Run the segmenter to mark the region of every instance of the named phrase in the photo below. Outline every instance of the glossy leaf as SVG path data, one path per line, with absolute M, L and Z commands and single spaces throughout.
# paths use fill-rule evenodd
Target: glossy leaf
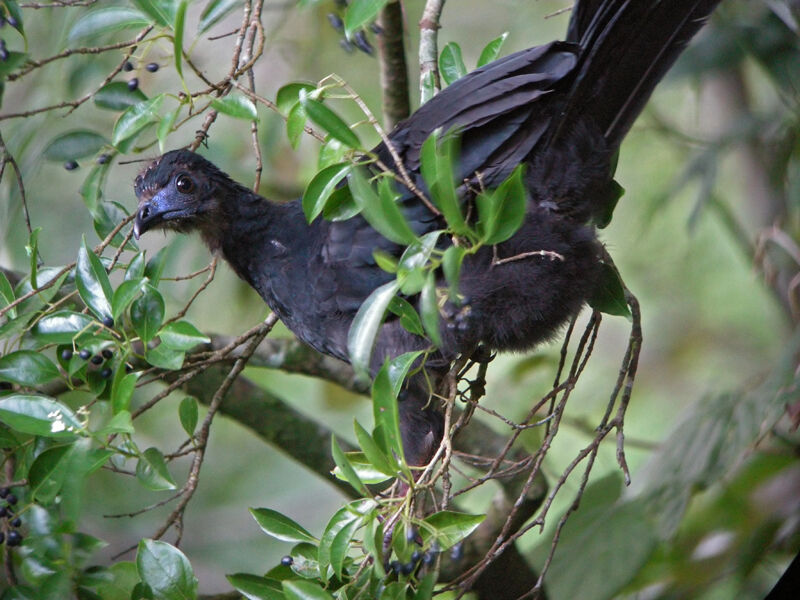
M 136 565 L 139 576 L 152 592 L 154 600 L 195 600 L 197 596 L 197 587 L 198 583 L 189 561 L 181 551 L 166 542 L 146 539 L 140 541 L 137 551 Z
M 374 290 L 366 300 L 361 305 L 348 331 L 348 353 L 354 369 L 363 375 L 368 374 L 372 350 L 389 303 L 399 288 L 397 281 L 391 281 Z
M 473 515 L 450 511 L 441 511 L 431 515 L 425 519 L 420 529 L 420 533 L 426 545 L 434 538 L 443 552 L 464 539 L 477 528 L 484 519 L 486 515 Z
M 303 105 L 296 102 L 289 112 L 286 123 L 287 132 L 287 136 L 292 148 L 297 149 L 300 139 L 305 127 L 308 116 Z
M 319 541 L 301 526 L 291 519 L 280 513 L 271 509 L 265 508 L 250 509 L 249 510 L 263 531 L 272 537 L 282 541 L 294 543 L 305 542 L 316 543 Z
M 344 20 L 346 36 L 350 37 L 356 31 L 373 22 L 389 0 L 352 0 L 348 5 Z
M 42 396 L 15 394 L 0 399 L 0 420 L 18 432 L 54 438 L 72 437 L 82 426 L 71 409 L 52 399 Z
M 249 600 L 285 600 L 283 590 L 280 582 L 275 580 L 250 574 L 242 573 L 235 573 L 237 574 L 226 575 L 228 582 L 240 593 Z
M 375 191 L 365 176 L 362 169 L 353 169 L 349 176 L 349 186 L 356 205 L 360 208 L 365 219 L 382 235 L 391 241 L 403 245 L 411 244 L 416 238 L 395 200 L 394 196 L 388 188 L 382 186 L 380 197 Z
M 442 259 L 442 269 L 446 280 L 449 286 L 448 292 L 450 300 L 455 302 L 458 298 L 458 294 L 461 266 L 466 253 L 464 247 L 454 246 L 450 246 L 445 252 Z
M 141 292 L 142 283 L 142 279 L 137 278 L 124 281 L 114 291 L 111 303 L 113 320 L 117 321 L 132 302 L 138 297 Z
M 135 331 L 144 342 L 148 342 L 154 338 L 160 327 L 163 320 L 165 309 L 164 301 L 158 290 L 149 284 L 145 284 L 143 294 L 132 302 L 130 310 L 131 321 Z
M 116 81 L 108 83 L 104 86 L 93 96 L 93 101 L 97 107 L 117 111 L 124 110 L 141 102 L 147 100 L 146 95 L 139 88 L 132 90 L 129 88 L 127 82 L 121 81 Z
M 159 110 L 163 102 L 165 95 L 160 94 L 148 100 L 141 102 L 126 109 L 120 116 L 114 126 L 112 137 L 112 145 L 117 146 L 122 142 L 142 131 L 146 126 L 159 120 Z
M 421 151 L 421 171 L 430 191 L 431 198 L 434 203 L 441 211 L 448 225 L 456 234 L 461 235 L 468 233 L 469 229 L 463 216 L 455 182 L 457 158 L 458 138 L 452 133 L 441 136 L 438 130 L 432 133 L 423 144 Z
M 156 491 L 176 489 L 176 484 L 169 471 L 163 455 L 157 448 L 151 447 L 144 451 L 137 462 L 136 475 L 140 482 L 149 489 Z
M 112 383 L 111 396 L 111 400 L 112 410 L 114 414 L 129 410 L 130 404 L 139 375 L 138 371 L 126 374 L 124 368 L 118 368 Z
M 322 588 L 319 584 L 309 580 L 285 580 L 281 581 L 286 600 L 334 600 L 333 596 Z
M 6 59 L 0 62 L 0 99 L 2 96 L 2 89 L 1 85 L 6 76 L 13 71 L 24 64 L 29 59 L 29 54 L 15 51 L 7 51 L 8 55 Z
M 96 322 L 87 315 L 70 311 L 58 311 L 44 317 L 34 326 L 33 332 L 37 338 L 43 341 L 54 343 L 71 343 L 75 335 L 82 331 L 89 331 L 91 325 Z
M 33 462 L 28 473 L 28 484 L 33 498 L 38 502 L 46 504 L 52 501 L 60 490 L 67 476 L 74 476 L 65 466 L 71 455 L 74 445 L 64 445 L 50 448 L 41 453 Z
M 243 0 L 210 0 L 204 8 L 200 16 L 200 20 L 198 24 L 198 35 L 207 31 L 228 15 L 232 10 L 238 6 L 243 4 Z
M 514 171 L 495 191 L 481 194 L 476 199 L 479 216 L 479 224 L 484 244 L 498 244 L 508 239 L 517 231 L 524 221 L 527 200 L 527 196 L 522 177 L 522 166 L 518 166 Z
M 334 112 L 320 101 L 313 99 L 306 93 L 302 91 L 300 93 L 300 104 L 304 109 L 309 118 L 322 128 L 334 138 L 338 140 L 344 144 L 355 148 L 360 146 L 360 142 L 357 136 L 343 120 Z
M 59 372 L 55 364 L 46 356 L 42 353 L 28 350 L 20 350 L 0 356 L 0 380 L 6 381 L 25 386 L 34 386 L 46 383 L 59 376 Z
M 178 350 L 189 350 L 201 344 L 205 344 L 210 342 L 210 338 L 201 332 L 193 325 L 187 321 L 177 321 L 165 325 L 158 335 L 164 344 L 170 348 Z
M 332 436 L 332 456 L 344 479 L 357 491 L 363 496 L 370 496 L 369 492 L 364 484 L 359 478 L 344 452 L 341 449 L 336 441 L 335 436 Z
M 496 60 L 503 45 L 508 36 L 508 32 L 504 32 L 502 35 L 488 43 L 481 52 L 476 66 L 479 68 L 495 60 Z
M 402 354 L 390 360 L 387 365 L 387 372 L 389 380 L 394 396 L 398 397 L 408 374 L 412 367 L 419 367 L 419 358 L 425 353 L 422 351 L 415 351 Z
M 159 122 L 156 134 L 159 146 L 159 151 L 163 153 L 165 150 L 167 136 L 171 133 L 179 115 L 184 105 L 180 105 L 173 110 L 173 111 L 169 113 L 163 118 Z
M 258 120 L 257 110 L 255 104 L 248 98 L 240 94 L 233 94 L 212 100 L 211 105 L 217 111 L 232 117 L 243 120 L 254 121 Z
M 113 293 L 106 271 L 99 258 L 88 246 L 84 237 L 82 246 L 79 251 L 75 273 L 76 284 L 81 298 L 92 311 L 101 319 L 112 315 L 111 300 Z
M 420 336 L 424 336 L 424 329 L 419 315 L 412 305 L 401 296 L 396 296 L 390 301 L 389 309 L 392 313 L 399 316 L 401 325 L 408 331 Z
M 131 28 L 140 28 L 148 25 L 148 20 L 143 13 L 130 7 L 118 6 L 107 6 L 97 8 L 85 13 L 75 21 L 68 34 L 68 40 L 70 44 L 85 38 L 94 38 L 101 35 Z
M 149 364 L 162 369 L 171 370 L 176 370 L 181 368 L 185 359 L 185 352 L 168 348 L 165 344 L 161 344 L 154 348 L 148 348 L 145 354 L 145 358 Z
M 463 61 L 461 49 L 457 43 L 453 42 L 448 42 L 442 51 L 439 58 L 439 63 L 440 75 L 448 86 L 465 75 L 467 71 Z
M 179 0 L 132 0 L 133 3 L 156 24 L 163 26 L 172 26 L 175 21 L 176 14 L 178 9 Z
M 376 428 L 381 427 L 383 434 L 383 439 L 376 437 L 380 445 L 384 440 L 383 449 L 386 454 L 393 454 L 397 460 L 403 460 L 402 444 L 399 427 L 399 415 L 397 399 L 392 383 L 389 377 L 389 368 L 387 362 L 381 368 L 375 377 L 372 388 L 373 414 Z
M 439 312 L 436 283 L 434 274 L 431 270 L 428 274 L 420 296 L 420 315 L 426 333 L 433 343 L 438 347 L 442 345 L 441 334 L 439 327 Z
M 94 433 L 96 434 L 105 436 L 107 435 L 123 433 L 128 434 L 133 434 L 135 431 L 132 421 L 132 416 L 130 412 L 126 410 L 118 412 L 101 428 Z
M 109 142 L 101 135 L 89 130 L 75 130 L 58 135 L 49 142 L 43 151 L 43 155 L 46 159 L 54 161 L 61 161 L 74 160 L 88 156 L 94 155 Z
M 303 210 L 307 220 L 310 224 L 325 208 L 327 202 L 342 180 L 349 174 L 353 167 L 351 163 L 338 163 L 329 166 L 318 172 L 312 179 L 308 185 L 303 195 L 302 202 Z
M 631 314 L 627 304 L 623 283 L 617 271 L 612 265 L 602 262 L 600 266 L 600 273 L 598 282 L 593 293 L 588 300 L 588 304 L 594 309 L 607 314 L 630 318 Z
M 178 74 L 181 78 L 183 77 L 182 70 L 183 44 L 186 11 L 188 4 L 188 0 L 179 0 L 173 21 L 173 28 L 174 32 L 173 39 L 173 54 L 175 67 Z
M 357 439 L 365 457 L 374 468 L 379 472 L 388 476 L 395 476 L 398 470 L 392 465 L 392 461 L 387 454 L 383 452 L 369 433 L 359 424 L 357 420 L 354 420 L 354 428 Z
M 198 405 L 196 400 L 192 397 L 186 397 L 181 402 L 179 406 L 179 420 L 184 430 L 189 436 L 193 436 L 198 422 Z
M 360 516 L 350 505 L 345 505 L 336 512 L 331 518 L 326 526 L 320 541 L 319 546 L 318 556 L 321 578 L 325 583 L 328 579 L 328 567 L 331 563 L 331 556 L 332 546 L 339 532 L 352 523 L 358 523 Z
M 307 83 L 295 82 L 283 86 L 278 91 L 276 97 L 276 103 L 281 113 L 288 115 L 291 110 L 299 101 L 301 93 L 309 93 L 315 90 L 316 86 Z

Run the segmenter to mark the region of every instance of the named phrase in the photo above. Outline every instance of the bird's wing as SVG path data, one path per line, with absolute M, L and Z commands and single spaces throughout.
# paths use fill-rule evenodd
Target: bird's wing
M 518 52 L 482 67 L 454 83 L 434 97 L 390 133 L 389 138 L 396 153 L 402 160 L 406 169 L 417 178 L 416 185 L 423 185 L 419 177 L 421 146 L 437 128 L 445 132 L 456 128 L 460 136 L 459 180 L 472 179 L 475 172 L 479 172 L 483 183 L 489 186 L 498 185 L 527 157 L 555 115 L 553 103 L 548 100 L 553 92 L 566 87 L 563 81 L 568 78 L 576 64 L 577 45 L 561 42 L 555 42 Z M 374 151 L 385 164 L 394 167 L 394 162 L 385 144 L 380 144 Z

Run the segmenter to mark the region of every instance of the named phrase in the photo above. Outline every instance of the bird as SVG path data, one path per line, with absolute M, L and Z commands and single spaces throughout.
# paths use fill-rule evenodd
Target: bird
M 622 189 L 613 177 L 618 148 L 657 85 L 721 0 L 576 0 L 564 39 L 516 52 L 473 71 L 441 91 L 393 129 L 370 154 L 396 173 L 405 170 L 412 184 L 395 184 L 396 203 L 416 236 L 446 229 L 448 224 L 412 188 L 427 192 L 421 157 L 423 145 L 432 135 L 457 135 L 459 151 L 454 169 L 462 208 L 469 215 L 480 190 L 498 188 L 520 168 L 525 197 L 524 216 L 518 230 L 507 240 L 466 255 L 461 266 L 457 298 L 440 304 L 439 344 L 416 375 L 409 377 L 397 400 L 404 457 L 410 466 L 425 466 L 435 454 L 444 433 L 441 413 L 430 386 L 441 380 L 455 358 L 478 351 L 527 351 L 554 337 L 582 308 L 598 286 L 603 249 L 596 230 L 606 224 Z M 306 219 L 300 200 L 276 204 L 238 183 L 205 158 L 187 149 L 176 149 L 153 160 L 134 180 L 138 205 L 133 228 L 136 238 L 153 228 L 198 233 L 212 252 L 221 254 L 299 339 L 323 353 L 351 362 L 347 335 L 363 302 L 376 290 L 396 277 L 379 266 L 376 252 L 399 259 L 406 247 L 381 235 L 361 213 L 344 220 Z M 373 377 L 384 362 L 407 352 L 431 349 L 431 339 L 408 330 L 397 316 L 389 312 L 377 333 L 368 368 Z M 456 236 L 438 236 L 439 249 L 458 243 Z M 419 307 L 419 295 L 409 294 L 406 300 Z M 440 274 L 435 285 L 447 286 Z

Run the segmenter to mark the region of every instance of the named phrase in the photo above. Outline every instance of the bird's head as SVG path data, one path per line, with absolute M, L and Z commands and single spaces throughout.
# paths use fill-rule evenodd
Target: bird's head
M 188 150 L 173 150 L 151 162 L 135 179 L 134 190 L 139 201 L 134 226 L 134 234 L 137 238 L 148 230 L 159 228 L 175 230 L 184 233 L 199 229 L 205 236 L 220 225 L 226 188 L 232 184 L 231 180 L 214 165 L 199 155 Z

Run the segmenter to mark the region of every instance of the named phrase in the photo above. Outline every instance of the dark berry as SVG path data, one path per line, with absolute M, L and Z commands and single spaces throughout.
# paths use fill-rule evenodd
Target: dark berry
M 96 355 L 91 358 L 91 363 L 95 365 L 99 365 L 103 363 L 103 357 L 100 355 Z
M 107 316 L 103 318 L 102 323 L 105 327 L 109 328 L 113 328 L 114 324 L 114 320 L 111 316 Z
M 103 349 L 101 353 L 103 358 L 107 360 L 112 358 L 113 354 L 113 353 L 110 349 L 106 348 L 107 349 Z
M 4 487 L 0 488 L 0 498 L 5 498 L 9 495 L 10 491 L 11 490 L 7 487 Z
M 401 567 L 401 573 L 406 576 L 411 574 L 414 570 L 415 566 L 415 562 L 408 562 L 410 563 L 403 564 Z
M 133 78 L 127 82 L 127 86 L 130 91 L 134 91 L 138 89 L 139 83 L 138 78 Z
M 0 390 L 8 390 L 12 389 L 12 384 L 9 382 L 4 381 L 0 381 Z
M 422 557 L 422 553 L 418 550 L 416 550 L 412 553 L 411 558 L 411 562 L 414 563 L 418 563 Z
M 91 356 L 91 352 L 90 351 L 86 349 L 82 349 L 79 353 L 79 357 L 84 360 L 88 360 Z
M 12 16 L 8 16 L 7 19 L 7 23 L 11 26 L 16 28 L 18 26 L 18 22 L 16 18 Z
M 344 27 L 344 24 L 341 18 L 337 14 L 333 13 L 327 14 L 327 18 L 329 22 L 334 29 L 338 31 L 342 31 Z
M 102 165 L 107 163 L 110 157 L 109 155 L 104 153 L 104 154 L 99 155 L 96 160 L 97 164 L 98 164 Z
M 463 543 L 458 543 L 451 548 L 450 553 L 450 558 L 455 562 L 460 561 L 463 556 Z
M 18 501 L 17 497 L 13 494 L 9 494 L 6 499 L 7 503 L 10 505 L 16 505 Z
M 291 556 L 287 555 L 281 558 L 281 565 L 287 567 L 291 566 L 293 563 L 293 559 Z
M 0 48 L 4 48 L 6 47 L 6 43 L 4 39 L 0 38 Z
M 124 71 L 129 72 L 133 70 L 134 69 L 134 65 L 129 61 L 128 61 L 124 64 L 123 69 Z
M 5 61 L 9 58 L 9 54 L 8 50 L 4 47 L 0 47 L 0 60 Z
M 375 22 L 373 22 L 370 26 L 371 31 L 377 35 L 381 35 L 383 32 L 383 28 Z
M 8 532 L 7 539 L 7 546 L 12 547 L 19 546 L 22 541 L 22 535 L 18 532 L 13 530 Z
M 145 68 L 149 72 L 154 73 L 158 71 L 159 70 L 159 66 L 156 62 L 152 62 L 147 64 Z
M 109 378 L 112 374 L 112 369 L 110 368 L 105 368 L 100 372 L 101 377 L 105 379 Z
M 7 507 L 3 506 L 1 507 L 0 508 L 0 518 L 4 518 L 8 516 L 8 511 Z
M 369 55 L 373 54 L 374 50 L 372 46 L 367 39 L 365 34 L 363 30 L 360 30 L 355 33 L 353 37 L 353 41 L 356 47 L 363 52 Z
M 400 573 L 402 569 L 402 564 L 397 560 L 393 560 L 389 565 L 390 570 L 396 574 Z
M 428 566 L 432 564 L 435 560 L 435 553 L 431 552 L 425 552 L 422 557 L 422 561 L 424 565 Z
M 71 171 L 75 170 L 79 168 L 79 165 L 77 161 L 74 160 L 70 160 L 65 162 L 63 166 L 66 170 Z
M 18 517 L 17 517 L 10 521 L 11 526 L 14 527 L 20 527 L 22 523 L 20 518 Z
M 62 360 L 67 361 L 71 360 L 73 356 L 73 351 L 70 349 L 66 349 L 62 351 L 61 356 Z

